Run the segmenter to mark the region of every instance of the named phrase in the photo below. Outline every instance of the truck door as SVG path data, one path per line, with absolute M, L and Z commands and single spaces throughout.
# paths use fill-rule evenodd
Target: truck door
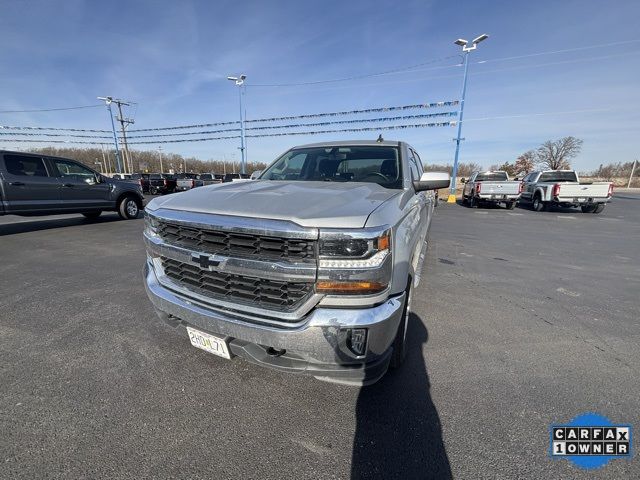
M 42 157 L 34 155 L 26 155 L 5 153 L 2 157 L 4 165 L 0 164 L 0 170 L 3 176 L 4 196 L 3 200 L 5 213 L 35 213 L 39 211 L 54 210 L 60 207 L 61 199 L 61 183 L 56 175 L 52 175 Z
M 65 209 L 74 210 L 85 208 L 91 209 L 104 208 L 110 206 L 110 184 L 103 182 L 99 183 L 97 173 L 76 162 L 70 160 L 55 158 L 49 158 L 48 160 L 60 178 L 63 206 Z

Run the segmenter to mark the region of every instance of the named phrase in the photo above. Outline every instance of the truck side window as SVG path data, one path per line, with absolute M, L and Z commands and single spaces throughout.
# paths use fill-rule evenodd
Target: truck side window
M 72 179 L 90 184 L 96 183 L 96 178 L 94 172 L 74 162 L 57 159 L 52 159 L 61 177 Z
M 8 154 L 4 156 L 5 165 L 9 174 L 20 176 L 26 176 L 47 177 L 48 175 L 45 165 L 42 159 L 37 157 Z

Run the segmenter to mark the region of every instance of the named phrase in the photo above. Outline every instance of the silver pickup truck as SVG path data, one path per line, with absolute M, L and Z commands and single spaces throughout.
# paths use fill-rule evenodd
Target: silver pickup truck
M 486 172 L 474 172 L 468 180 L 462 179 L 464 186 L 462 194 L 462 203 L 472 208 L 484 203 L 485 204 L 491 203 L 495 204 L 504 203 L 507 209 L 514 209 L 520 196 L 521 188 L 521 181 L 510 181 L 507 172 L 503 171 L 488 171 Z
M 228 359 L 235 356 L 283 371 L 308 374 L 323 380 L 360 385 L 375 383 L 390 367 L 399 367 L 405 355 L 407 329 L 412 291 L 419 281 L 433 209 L 434 190 L 450 185 L 447 173 L 424 173 L 419 155 L 404 142 L 351 141 L 314 144 L 292 148 L 272 163 L 255 181 L 232 182 L 195 189 L 179 195 L 156 198 L 146 208 L 145 238 L 147 257 L 144 274 L 147 293 L 161 319 L 187 333 L 192 345 Z
M 224 175 L 220 174 L 202 173 L 204 174 L 185 174 L 181 177 L 179 176 L 177 180 L 176 191 L 184 191 L 199 187 L 220 183 L 222 183 Z
M 545 211 L 549 205 L 555 205 L 567 207 L 580 207 L 583 213 L 599 213 L 603 211 L 607 202 L 611 199 L 613 192 L 613 184 L 609 182 L 580 182 L 577 173 L 572 170 L 533 171 L 523 178 L 523 190 L 521 196 L 521 202 L 529 202 L 535 211 Z

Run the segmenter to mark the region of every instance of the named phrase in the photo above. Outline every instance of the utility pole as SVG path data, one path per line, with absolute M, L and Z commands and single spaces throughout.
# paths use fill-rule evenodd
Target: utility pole
M 114 141 L 115 146 L 116 164 L 117 173 L 122 173 L 122 169 L 117 138 L 111 105 L 113 98 L 109 96 L 105 97 L 96 97 L 101 100 L 105 101 L 111 122 Z
M 241 152 L 241 173 L 246 173 L 245 162 L 245 130 L 244 119 L 243 96 L 243 86 L 246 75 L 243 74 L 238 77 L 232 76 L 227 77 L 227 79 L 234 82 L 238 86 L 239 94 L 240 120 L 241 140 L 241 144 L 240 148 Z
M 130 125 L 135 123 L 133 119 L 125 118 L 122 113 L 122 105 L 130 106 L 130 103 L 120 99 L 112 99 L 113 103 L 117 105 L 119 114 L 116 118 L 121 124 L 122 137 L 123 145 L 123 151 L 125 159 L 125 163 L 128 167 L 129 173 L 133 173 L 133 164 L 130 153 L 128 149 L 126 134 L 126 126 Z
M 629 179 L 628 183 L 627 188 L 630 188 L 636 165 L 637 161 L 637 158 L 633 163 L 632 168 Z
M 160 145 L 158 148 L 159 155 L 160 167 L 160 172 L 162 175 L 163 171 L 162 154 L 162 148 Z
M 450 193 L 448 197 L 447 203 L 456 203 L 456 180 L 458 168 L 458 162 L 460 146 L 460 142 L 462 141 L 461 134 L 465 100 L 468 68 L 468 56 L 470 52 L 476 49 L 478 44 L 488 38 L 488 34 L 482 34 L 474 39 L 470 47 L 468 40 L 460 39 L 456 40 L 454 43 L 462 47 L 463 53 L 464 72 L 459 114 L 457 125 L 457 129 L 456 146 L 453 169 L 451 182 Z
M 105 174 L 108 170 L 107 169 L 107 163 L 105 157 L 104 149 L 103 144 L 100 144 L 101 148 L 102 157 L 104 166 L 105 166 Z

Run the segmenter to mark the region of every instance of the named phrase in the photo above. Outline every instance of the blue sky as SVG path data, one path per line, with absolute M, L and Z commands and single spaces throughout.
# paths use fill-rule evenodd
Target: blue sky
M 276 88 L 250 85 L 308 82 L 378 72 L 439 59 L 460 53 L 453 40 L 488 33 L 491 37 L 472 53 L 461 159 L 487 165 L 514 160 L 518 154 L 551 138 L 573 135 L 584 139 L 583 152 L 573 165 L 583 171 L 611 161 L 629 161 L 638 159 L 640 42 L 509 59 L 523 55 L 637 40 L 640 2 L 634 1 L 377 1 L 128 1 L 0 1 L 0 29 L 4 43 L 0 51 L 0 110 L 51 108 L 95 104 L 97 95 L 111 95 L 138 102 L 137 108 L 126 111 L 140 128 L 234 120 L 238 118 L 237 89 L 226 77 L 240 72 L 248 75 L 246 97 L 247 119 L 458 99 L 463 75 L 457 58 L 449 58 L 412 71 L 338 83 Z M 63 112 L 35 113 L 0 113 L 0 125 L 94 128 L 110 128 L 106 110 L 98 108 Z M 428 163 L 452 163 L 455 131 L 454 127 L 383 132 L 384 138 L 405 140 L 413 144 Z M 248 144 L 248 159 L 268 162 L 291 145 L 340 138 L 376 138 L 377 132 L 251 139 Z M 164 150 L 209 159 L 240 159 L 237 140 L 162 145 Z M 20 149 L 30 145 L 0 141 L 0 147 Z

